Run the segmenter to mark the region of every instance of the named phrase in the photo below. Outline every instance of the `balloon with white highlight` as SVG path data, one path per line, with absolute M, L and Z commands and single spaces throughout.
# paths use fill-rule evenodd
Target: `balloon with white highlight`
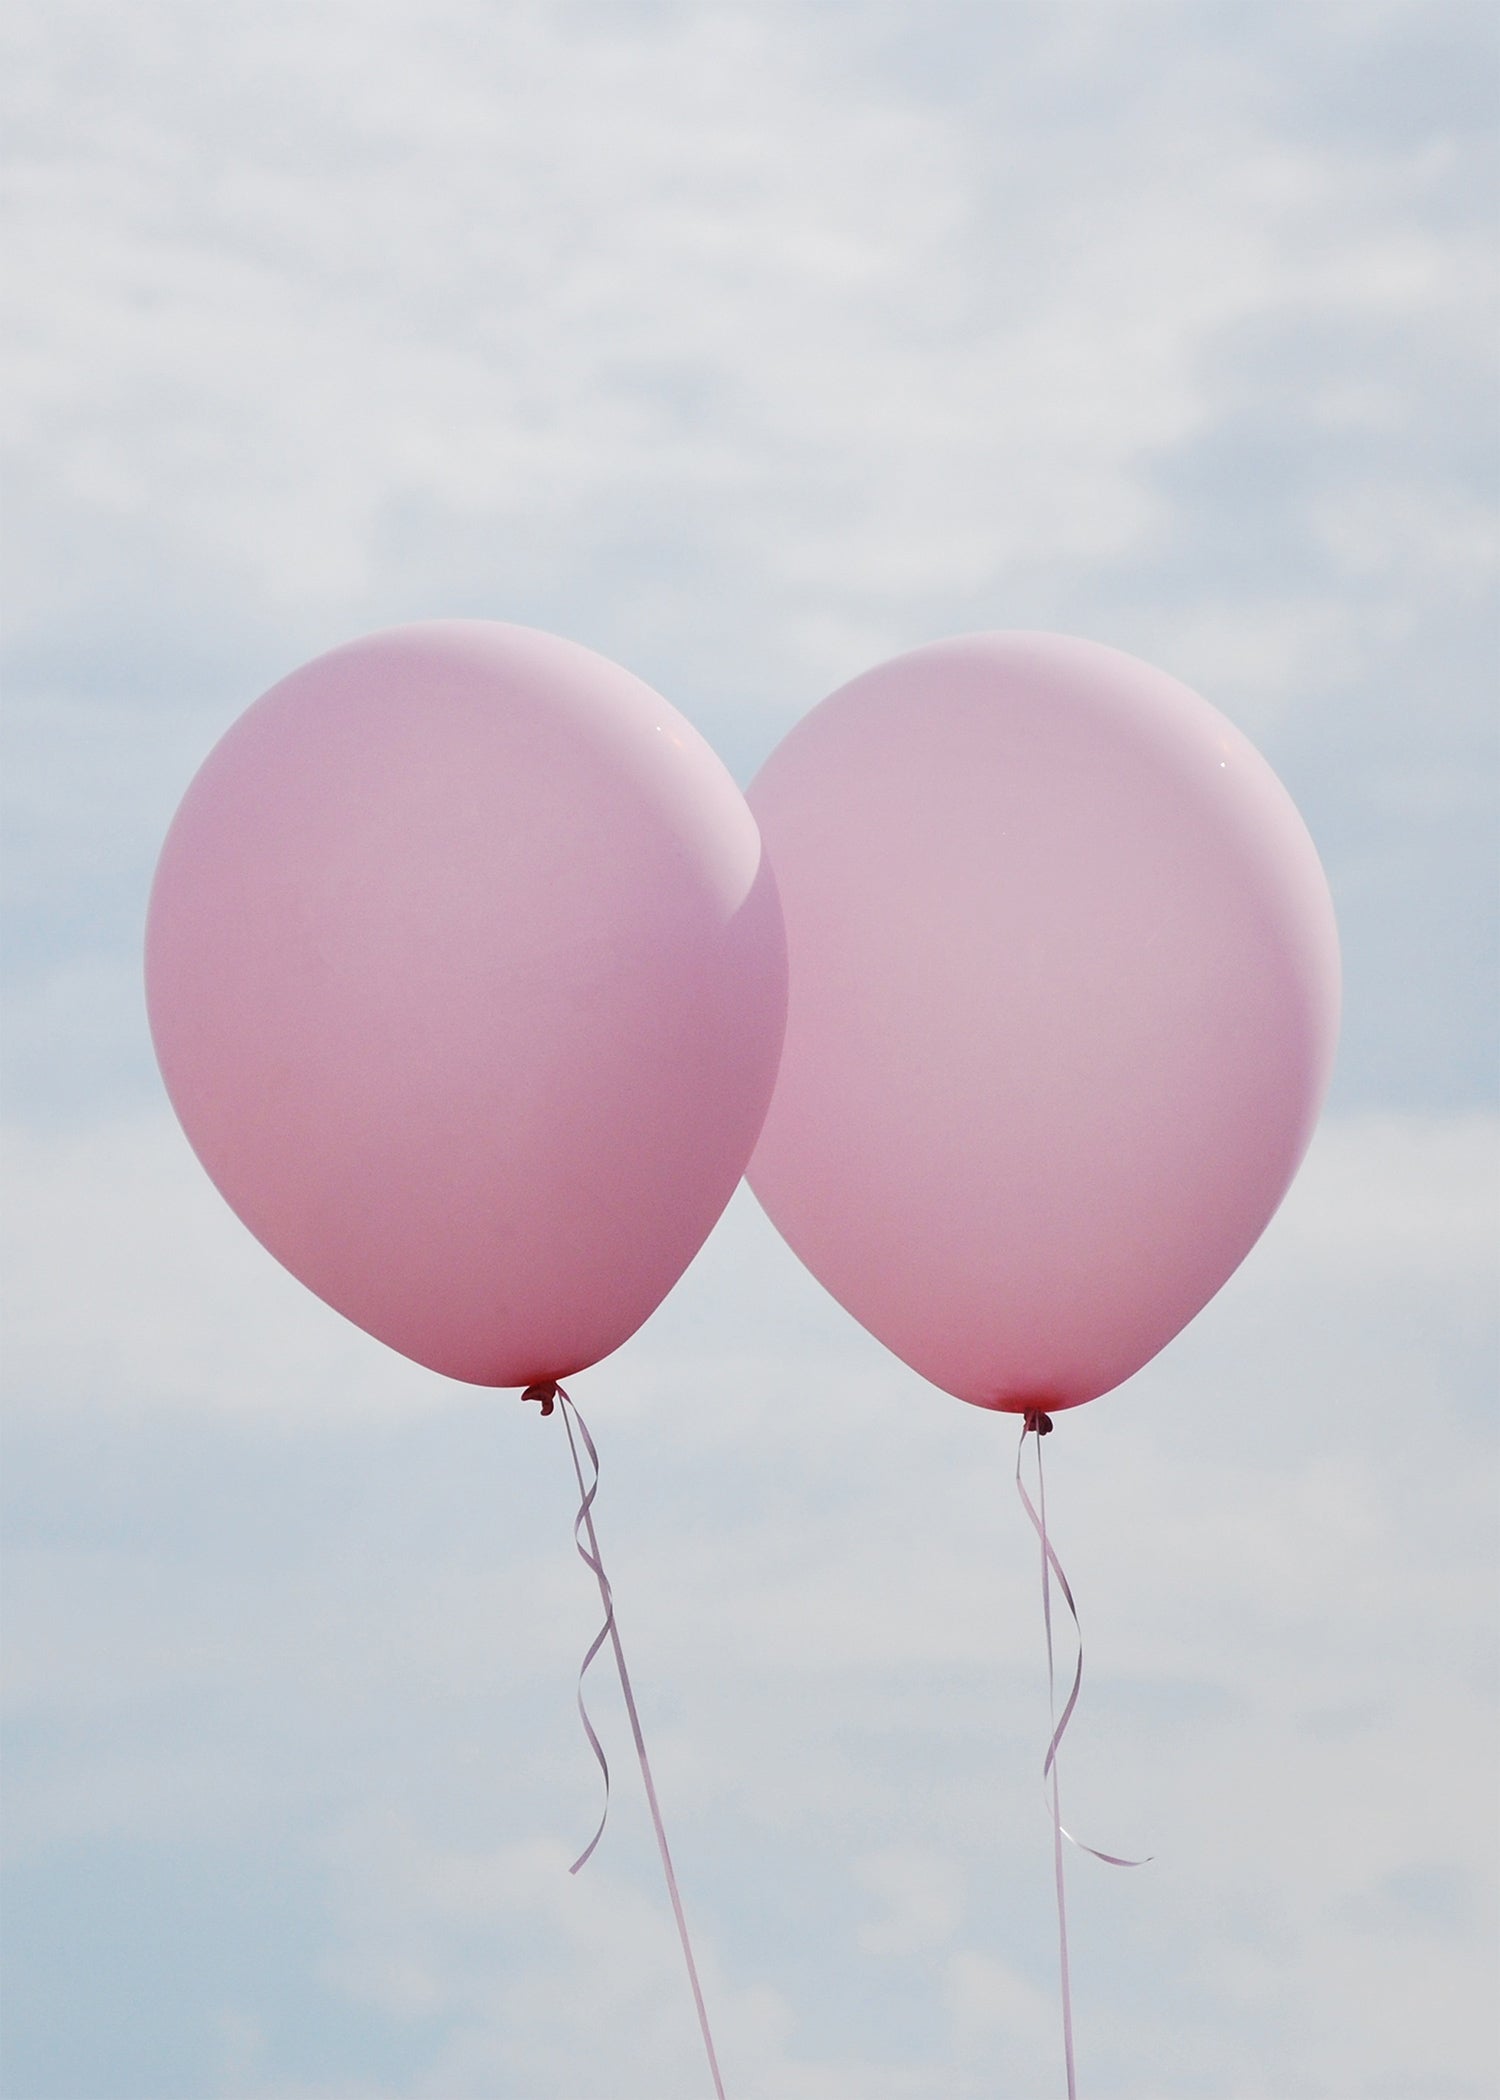
M 934 1384 L 980 1407 L 1019 1411 L 1073 1407 L 1115 1387 L 1158 1352 L 1240 1264 L 1280 1202 L 1308 1143 L 1331 1072 L 1340 1002 L 1337 939 L 1327 885 L 1305 824 L 1266 761 L 1221 714 L 1165 672 L 1093 642 L 1025 632 L 974 635 L 920 649 L 864 674 L 823 702 L 787 736 L 748 791 L 781 896 L 789 949 L 789 1012 L 778 1080 L 748 1179 L 793 1250 L 856 1318 Z

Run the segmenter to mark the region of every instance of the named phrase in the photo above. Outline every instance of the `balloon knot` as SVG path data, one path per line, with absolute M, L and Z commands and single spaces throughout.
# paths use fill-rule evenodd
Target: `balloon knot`
M 548 1381 L 531 1384 L 522 1392 L 522 1403 L 535 1401 L 540 1403 L 542 1416 L 546 1417 L 552 1413 L 558 1392 L 558 1387 L 555 1381 Z
M 1023 1430 L 1043 1436 L 1051 1433 L 1054 1425 L 1050 1417 L 1042 1410 L 1026 1410 Z

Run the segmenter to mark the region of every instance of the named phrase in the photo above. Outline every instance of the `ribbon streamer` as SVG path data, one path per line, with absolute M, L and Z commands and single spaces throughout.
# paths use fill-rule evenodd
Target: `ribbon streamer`
M 720 2069 L 638 1712 L 616 1621 L 611 1584 L 604 1570 L 592 1514 L 599 1483 L 599 1461 L 594 1441 L 572 1398 L 559 1383 L 528 1387 L 522 1399 L 541 1401 L 543 1415 L 551 1413 L 554 1399 L 560 1406 L 581 1500 L 574 1524 L 575 1547 L 596 1578 L 605 1615 L 602 1626 L 585 1654 L 579 1673 L 577 1700 L 583 1727 L 601 1769 L 606 1799 L 598 1828 L 569 1871 L 575 1875 L 590 1858 L 602 1836 L 609 1810 L 610 1776 L 606 1755 L 590 1720 L 583 1697 L 583 1678 L 607 1639 L 612 1647 L 677 1931 L 685 1962 L 716 2100 L 726 2100 Z M 592 1476 L 586 1484 L 579 1442 L 587 1456 Z
M 1019 1497 L 1038 1536 L 1041 1552 L 1041 1578 L 1051 1734 L 1043 1766 L 1044 1789 L 1050 1784 L 1050 1811 L 1053 1828 L 1054 1873 L 1059 1937 L 1059 1961 L 1063 2033 L 1068 2100 L 1076 2100 L 1076 2077 L 1064 1868 L 1063 1839 L 1107 1864 L 1133 1868 L 1149 1862 L 1123 1858 L 1081 1843 L 1062 1823 L 1057 1752 L 1080 1697 L 1083 1666 L 1083 1643 L 1081 1625 L 1070 1584 L 1048 1536 L 1041 1439 L 1054 1427 L 1048 1415 L 1038 1410 L 1026 1413 L 1017 1454 L 1015 1479 Z M 1054 1574 L 1073 1621 L 1078 1645 L 1073 1681 L 1059 1720 L 1056 1708 L 1056 1676 L 1052 1615 L 1052 1578 Z M 1036 1436 L 1038 1499 L 1034 1505 L 1021 1476 L 1026 1435 Z

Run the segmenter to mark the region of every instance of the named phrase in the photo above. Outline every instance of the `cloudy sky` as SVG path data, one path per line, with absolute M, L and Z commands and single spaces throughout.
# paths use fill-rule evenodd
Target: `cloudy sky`
M 532 622 L 624 661 L 699 723 L 743 781 L 821 694 L 897 649 L 975 627 L 1054 627 L 1130 648 L 1193 683 L 1259 741 L 1303 808 L 1329 870 L 1345 946 L 1348 1021 L 1330 1109 L 1296 1190 L 1247 1265 L 1175 1345 L 1052 1442 L 1051 1514 L 1086 1617 L 1090 1677 L 1066 1772 L 1081 1834 L 1156 1859 L 1139 1873 L 1071 1869 L 1080 2082 L 1086 2100 L 1481 2100 L 1495 2090 L 1494 1165 L 1494 19 L 1460 0 L 575 0 L 62 0 L 12 17 L 7 959 L 8 1383 L 7 2100 L 695 2100 L 709 2089 L 617 1700 L 595 1694 L 621 1777 L 608 1836 L 583 1876 L 565 1872 L 597 1812 L 572 1684 L 598 1609 L 571 1548 L 568 1464 L 555 1419 L 419 1371 L 337 1320 L 263 1255 L 205 1182 L 165 1106 L 144 1030 L 138 959 L 145 892 L 163 829 L 197 762 L 252 697 L 306 657 L 372 627 L 451 613 Z M 605 1462 L 599 1514 L 732 2100 L 1036 2100 L 1061 2091 L 1038 1606 L 1008 1427 L 924 1387 L 819 1292 L 743 1193 L 674 1297 L 618 1356 L 576 1382 Z

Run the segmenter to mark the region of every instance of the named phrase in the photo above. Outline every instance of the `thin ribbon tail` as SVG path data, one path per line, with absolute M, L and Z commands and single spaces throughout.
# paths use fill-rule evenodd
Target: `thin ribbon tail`
M 611 1781 L 607 1757 L 589 1716 L 583 1695 L 583 1680 L 590 1666 L 610 1635 L 610 1623 L 607 1618 L 586 1653 L 580 1668 L 576 1701 L 581 1724 L 601 1771 L 604 1799 L 598 1826 L 585 1848 L 569 1867 L 570 1874 L 576 1875 L 588 1861 L 602 1839 L 608 1818 Z
M 634 1694 L 617 1625 L 612 1590 L 604 1569 L 593 1519 L 593 1507 L 599 1484 L 599 1457 L 589 1430 L 567 1390 L 555 1383 L 544 1389 L 530 1389 L 524 1397 L 553 1397 L 562 1413 L 580 1496 L 573 1532 L 578 1555 L 595 1576 L 605 1611 L 604 1622 L 584 1658 L 579 1674 L 578 1709 L 589 1741 L 603 1774 L 605 1794 L 604 1812 L 594 1836 L 569 1871 L 576 1874 L 588 1860 L 601 1839 L 608 1816 L 610 1781 L 607 1759 L 586 1710 L 583 1697 L 583 1677 L 607 1640 L 611 1644 L 647 1801 L 716 2100 L 725 2100 L 725 2091 L 700 1980 Z M 587 1457 L 591 1478 L 586 1481 L 579 1443 Z
M 1015 1480 L 1018 1494 L 1039 1541 L 1044 1555 L 1043 1590 L 1043 1612 L 1047 1646 L 1049 1697 L 1055 1685 L 1050 1576 L 1055 1578 L 1074 1624 L 1077 1649 L 1072 1682 L 1060 1715 L 1055 1719 L 1042 1768 L 1044 1787 L 1051 1780 L 1062 1740 L 1072 1720 L 1080 1698 L 1083 1670 L 1083 1640 L 1080 1619 L 1071 1585 L 1046 1530 L 1044 1486 L 1041 1511 L 1028 1493 L 1020 1470 L 1026 1434 L 1032 1431 L 1029 1416 L 1018 1451 Z M 1059 1822 L 1060 1833 L 1073 1846 L 1106 1864 L 1135 1868 L 1151 1862 L 1153 1854 L 1137 1860 L 1114 1855 L 1083 1842 Z M 1038 1446 L 1039 1480 L 1042 1455 Z
M 1083 1667 L 1083 1646 L 1081 1626 L 1071 1586 L 1048 1536 L 1044 1471 L 1041 1440 L 1053 1427 L 1046 1414 L 1037 1409 L 1026 1413 L 1017 1456 L 1015 1477 L 1018 1494 L 1040 1543 L 1042 1599 L 1046 1649 L 1049 1709 L 1052 1726 L 1042 1772 L 1044 1791 L 1053 1828 L 1053 1853 L 1059 1953 L 1059 1973 L 1067 2100 L 1077 2100 L 1077 2089 L 1063 1840 L 1107 1864 L 1136 1867 L 1147 1862 L 1124 1859 L 1081 1843 L 1064 1825 L 1061 1812 L 1058 1760 L 1060 1746 L 1080 1698 Z M 1077 1650 L 1072 1681 L 1060 1717 L 1057 1712 L 1052 1596 L 1054 1576 L 1074 1622 Z M 1034 1504 L 1022 1479 L 1022 1459 L 1028 1433 L 1037 1437 L 1038 1499 Z
M 576 1875 L 591 1857 L 603 1837 L 609 1814 L 611 1782 L 607 1756 L 589 1715 L 584 1696 L 584 1681 L 591 1665 L 615 1632 L 612 1590 L 600 1560 L 585 1541 L 584 1532 L 598 1491 L 599 1473 L 597 1451 L 580 1418 L 578 1426 L 593 1476 L 585 1486 L 573 1433 L 568 1396 L 557 1389 L 582 1494 L 573 1529 L 575 1546 L 581 1560 L 595 1576 L 605 1610 L 604 1621 L 586 1652 L 579 1670 L 576 1703 L 582 1726 L 602 1775 L 604 1799 L 598 1826 L 587 1845 L 570 1866 L 569 1872 Z

